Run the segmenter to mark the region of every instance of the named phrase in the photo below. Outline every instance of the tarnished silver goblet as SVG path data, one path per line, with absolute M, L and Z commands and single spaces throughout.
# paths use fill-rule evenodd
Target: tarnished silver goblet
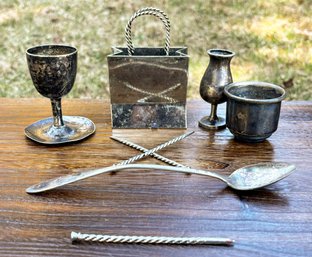
M 92 121 L 84 117 L 74 116 L 62 116 L 61 99 L 63 96 L 70 92 L 74 84 L 77 70 L 77 49 L 71 46 L 61 45 L 42 45 L 29 48 L 26 52 L 26 56 L 29 70 L 34 86 L 40 94 L 51 99 L 53 117 L 38 121 L 35 123 L 25 128 L 25 133 L 27 137 L 37 142 L 45 144 L 55 144 L 66 143 L 80 140 L 92 134 L 95 130 L 95 126 Z
M 203 99 L 207 102 L 211 104 L 211 110 L 210 115 L 202 118 L 199 122 L 199 126 L 205 129 L 213 129 L 215 130 L 225 128 L 225 118 L 217 115 L 217 105 L 226 101 L 226 97 L 224 94 L 224 86 L 225 86 L 233 82 L 230 67 L 230 62 L 233 57 L 235 53 L 229 50 L 219 49 L 211 49 L 207 51 L 207 52 L 210 57 L 210 61 L 208 66 L 202 78 L 200 85 L 200 94 Z

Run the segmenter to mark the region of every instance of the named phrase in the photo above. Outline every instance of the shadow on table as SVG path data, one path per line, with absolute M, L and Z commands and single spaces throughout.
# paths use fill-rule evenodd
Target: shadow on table
M 236 194 L 240 201 L 247 203 L 250 205 L 259 206 L 257 207 L 264 206 L 265 206 L 288 207 L 289 203 L 288 198 L 284 196 L 280 193 L 279 194 L 278 189 L 274 189 L 274 185 L 272 186 L 267 187 L 269 188 L 265 188 L 249 191 L 238 191 L 227 187 L 217 193 L 216 195 Z M 275 190 L 277 191 L 272 191 Z

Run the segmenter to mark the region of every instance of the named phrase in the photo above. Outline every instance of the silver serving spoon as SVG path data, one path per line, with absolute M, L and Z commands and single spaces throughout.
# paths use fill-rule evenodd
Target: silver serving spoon
M 230 187 L 237 190 L 251 190 L 263 187 L 279 181 L 287 176 L 295 170 L 295 166 L 291 164 L 279 162 L 268 162 L 266 163 L 260 163 L 243 167 L 236 170 L 229 176 L 220 175 L 220 174 L 204 170 L 180 167 L 175 167 L 159 165 L 143 164 L 139 164 L 117 165 L 99 169 L 87 171 L 71 175 L 67 175 L 54 179 L 49 180 L 30 187 L 26 189 L 26 193 L 38 193 L 46 191 L 84 179 L 104 173 L 126 169 L 150 169 L 172 171 L 190 174 L 195 174 L 213 177 L 218 179 L 226 183 Z

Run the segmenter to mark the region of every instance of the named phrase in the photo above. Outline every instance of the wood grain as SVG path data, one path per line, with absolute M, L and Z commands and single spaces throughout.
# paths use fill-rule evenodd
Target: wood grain
M 98 128 L 95 135 L 82 142 L 59 146 L 44 146 L 26 139 L 23 131 L 24 127 L 40 119 L 50 116 L 50 105 L 48 99 L 0 99 L 0 173 L 0 256 L 268 256 L 311 256 L 312 248 L 312 102 L 287 102 L 283 104 L 279 129 L 269 140 L 259 144 L 246 144 L 234 141 L 232 136 L 228 130 L 208 132 L 198 128 L 197 121 L 209 111 L 208 104 L 198 100 L 188 102 L 188 130 L 196 130 L 195 134 L 180 142 L 166 148 L 158 153 L 176 161 L 193 167 L 218 170 L 224 174 L 228 174 L 237 167 L 261 161 L 289 161 L 297 166 L 296 172 L 286 179 L 264 189 L 248 192 L 236 192 L 226 187 L 222 182 L 209 178 L 158 171 L 121 171 L 114 175 L 101 175 L 39 195 L 29 195 L 24 192 L 27 187 L 40 181 L 81 170 L 108 166 L 137 154 L 137 151 L 112 140 L 108 137 L 113 135 L 130 140 L 147 148 L 151 148 L 186 131 L 182 130 L 111 130 L 109 104 L 101 100 L 64 100 L 64 114 L 85 116 L 93 120 Z M 201 246 L 181 246 L 70 244 L 70 234 L 72 230 L 84 233 L 93 233 L 165 236 L 211 236 L 230 237 L 236 240 L 235 247 Z M 150 157 L 140 162 L 161 163 Z

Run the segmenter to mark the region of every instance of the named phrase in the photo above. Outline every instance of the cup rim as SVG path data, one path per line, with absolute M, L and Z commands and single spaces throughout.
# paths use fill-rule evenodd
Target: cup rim
M 51 57 L 49 58 L 56 57 L 63 57 L 75 54 L 76 52 L 77 54 L 77 49 L 76 47 L 64 44 L 44 44 L 42 45 L 38 45 L 31 47 L 26 50 L 26 54 L 30 56 L 39 57 Z M 44 54 L 35 54 L 28 51 L 38 48 L 44 48 L 46 47 L 64 47 L 72 49 L 73 51 L 69 53 L 65 54 L 50 55 Z
M 232 50 L 224 49 L 215 48 L 207 50 L 207 54 L 211 56 L 227 58 L 231 58 L 235 56 L 235 52 L 231 51 Z M 220 54 L 220 52 L 226 53 L 224 54 Z
M 241 82 L 236 82 L 229 84 L 224 88 L 224 92 L 227 97 L 234 100 L 243 102 L 252 103 L 264 104 L 277 103 L 282 101 L 286 97 L 286 93 L 284 89 L 280 86 L 270 83 L 266 82 L 254 81 L 243 81 Z M 273 98 L 269 99 L 256 99 L 240 97 L 229 92 L 230 89 L 236 87 L 242 87 L 244 86 L 260 86 L 275 89 L 281 93 L 282 94 L 278 97 Z

